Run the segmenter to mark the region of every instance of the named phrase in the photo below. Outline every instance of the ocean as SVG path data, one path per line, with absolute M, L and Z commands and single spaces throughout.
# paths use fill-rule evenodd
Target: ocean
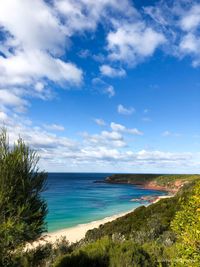
M 47 201 L 48 207 L 48 214 L 46 220 L 49 232 L 50 232 L 98 220 L 127 211 L 148 203 L 147 202 L 131 201 L 131 199 L 139 198 L 142 196 L 153 196 L 164 195 L 164 192 L 139 188 L 139 187 L 132 185 L 97 183 L 94 182 L 97 180 L 103 180 L 111 174 L 99 173 L 48 173 L 47 188 L 43 195 L 44 199 Z

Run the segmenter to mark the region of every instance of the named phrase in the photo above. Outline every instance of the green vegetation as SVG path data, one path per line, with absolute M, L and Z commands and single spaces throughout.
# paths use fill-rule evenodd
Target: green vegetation
M 160 186 L 163 189 L 167 191 L 171 189 L 175 189 L 177 191 L 180 189 L 183 184 L 191 182 L 200 179 L 200 175 L 196 174 L 190 175 L 192 174 L 175 174 L 177 175 L 171 174 L 115 174 L 111 176 L 109 176 L 106 180 L 106 182 L 111 183 L 126 183 L 138 185 L 149 185 L 150 182 L 152 187 Z
M 189 198 L 187 202 L 182 205 L 182 209 L 176 213 L 175 217 L 171 224 L 172 228 L 177 235 L 177 239 L 178 241 L 177 246 L 177 250 L 179 257 L 185 264 L 189 260 L 194 262 L 193 266 L 200 266 L 200 182 L 195 186 L 193 194 Z
M 53 245 L 48 243 L 29 250 L 25 249 L 26 244 L 35 240 L 46 230 L 44 221 L 47 211 L 47 207 L 40 194 L 45 189 L 46 174 L 37 170 L 38 156 L 20 139 L 10 148 L 5 129 L 0 133 L 0 267 L 124 267 L 186 267 L 191 266 L 200 267 L 200 175 L 156 175 L 152 174 L 132 175 L 114 175 L 108 178 L 108 182 L 142 184 L 152 182 L 157 185 L 163 186 L 168 189 L 180 189 L 174 197 L 163 199 L 158 202 L 148 206 L 141 206 L 134 211 L 114 221 L 102 225 L 97 229 L 89 230 L 84 239 L 77 243 L 69 245 L 66 239 L 59 240 Z
M 47 175 L 42 172 L 38 172 L 37 164 L 38 162 L 38 158 L 34 151 L 29 149 L 19 137 L 17 143 L 10 147 L 6 133 L 7 132 L 3 129 L 0 135 L 0 266 L 19 266 L 15 261 L 26 242 L 31 242 L 36 239 L 46 230 L 44 221 L 47 211 L 46 203 L 41 199 L 40 194 L 44 189 L 46 179 Z
M 98 229 L 94 229 L 87 232 L 85 239 L 75 246 L 72 252 L 58 258 L 53 266 L 56 267 L 68 267 L 72 266 L 81 267 L 91 266 L 114 267 L 141 267 L 146 266 L 150 267 L 159 266 L 170 266 L 185 267 L 192 266 L 196 267 L 200 265 L 200 180 L 192 177 L 187 180 L 188 181 L 174 197 L 160 200 L 160 201 L 147 207 L 141 206 L 134 211 L 114 221 L 101 225 Z
M 73 267 L 106 267 L 111 266 L 109 267 L 140 266 L 144 267 L 151 266 L 156 266 L 154 260 L 142 247 L 137 245 L 130 241 L 126 241 L 122 242 L 118 241 L 114 241 L 107 237 L 105 237 L 95 242 L 84 246 L 80 249 L 75 250 L 74 252 L 63 257 L 58 258 L 53 267 L 64 267 L 68 266 Z
M 156 178 L 161 176 L 161 174 L 115 174 L 111 176 L 110 176 L 106 179 L 108 182 L 112 182 L 117 183 L 117 182 L 132 183 L 139 183 L 139 184 L 143 182 L 147 182 L 155 180 Z

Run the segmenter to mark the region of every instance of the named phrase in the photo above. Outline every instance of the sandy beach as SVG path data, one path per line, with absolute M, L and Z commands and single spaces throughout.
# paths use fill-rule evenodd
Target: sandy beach
M 126 212 L 121 213 L 116 215 L 110 216 L 100 220 L 90 222 L 90 223 L 81 224 L 73 227 L 62 229 L 54 232 L 50 232 L 42 236 L 41 239 L 36 241 L 31 244 L 28 244 L 27 249 L 32 248 L 38 246 L 39 244 L 52 243 L 52 244 L 56 242 L 56 240 L 63 238 L 61 237 L 66 237 L 67 240 L 71 243 L 73 243 L 79 241 L 83 238 L 84 238 L 87 231 L 98 227 L 102 224 L 112 221 L 129 213 L 133 211 L 135 209 L 133 209 Z
M 42 236 L 43 237 L 39 240 L 38 240 L 27 246 L 29 248 L 38 246 L 40 244 L 44 244 L 48 242 L 53 243 L 54 243 L 59 239 L 63 237 L 67 237 L 65 238 L 71 243 L 78 241 L 85 237 L 86 232 L 94 228 L 97 228 L 102 224 L 112 221 L 129 213 L 133 211 L 134 211 L 135 207 L 134 209 L 116 215 L 110 216 L 100 220 L 89 222 L 91 223 L 82 224 L 69 228 L 63 229 L 53 232 L 48 233 Z M 159 196 L 151 203 L 150 204 L 158 202 L 161 199 L 172 197 L 174 195 L 168 195 L 164 196 Z

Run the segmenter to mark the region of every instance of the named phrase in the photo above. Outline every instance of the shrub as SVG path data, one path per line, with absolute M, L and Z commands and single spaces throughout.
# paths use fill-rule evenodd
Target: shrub
M 38 157 L 35 152 L 30 149 L 23 141 L 20 137 L 12 147 L 10 145 L 4 128 L 0 134 L 0 238 L 0 265 L 9 267 L 14 266 L 13 257 L 14 259 L 16 253 L 21 253 L 23 247 L 26 242 L 31 242 L 38 238 L 46 229 L 44 221 L 47 211 L 47 207 L 45 202 L 41 197 L 40 193 L 44 190 L 47 175 L 43 172 L 38 172 L 37 162 L 38 164 Z

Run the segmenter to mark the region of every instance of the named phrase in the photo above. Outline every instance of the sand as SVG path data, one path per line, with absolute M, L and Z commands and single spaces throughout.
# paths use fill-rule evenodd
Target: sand
M 50 232 L 44 235 L 38 240 L 34 242 L 31 244 L 27 244 L 26 248 L 29 249 L 36 247 L 39 245 L 42 245 L 48 242 L 49 243 L 55 243 L 59 238 L 60 240 L 63 236 L 64 237 L 70 242 L 68 243 L 73 243 L 79 241 L 83 238 L 84 238 L 87 231 L 92 229 L 97 228 L 101 225 L 114 220 L 127 214 L 133 211 L 135 209 L 133 209 L 126 212 L 122 213 L 108 217 L 105 218 L 100 220 L 90 222 L 90 223 L 81 224 L 76 226 L 64 229 L 59 230 L 54 232 Z

